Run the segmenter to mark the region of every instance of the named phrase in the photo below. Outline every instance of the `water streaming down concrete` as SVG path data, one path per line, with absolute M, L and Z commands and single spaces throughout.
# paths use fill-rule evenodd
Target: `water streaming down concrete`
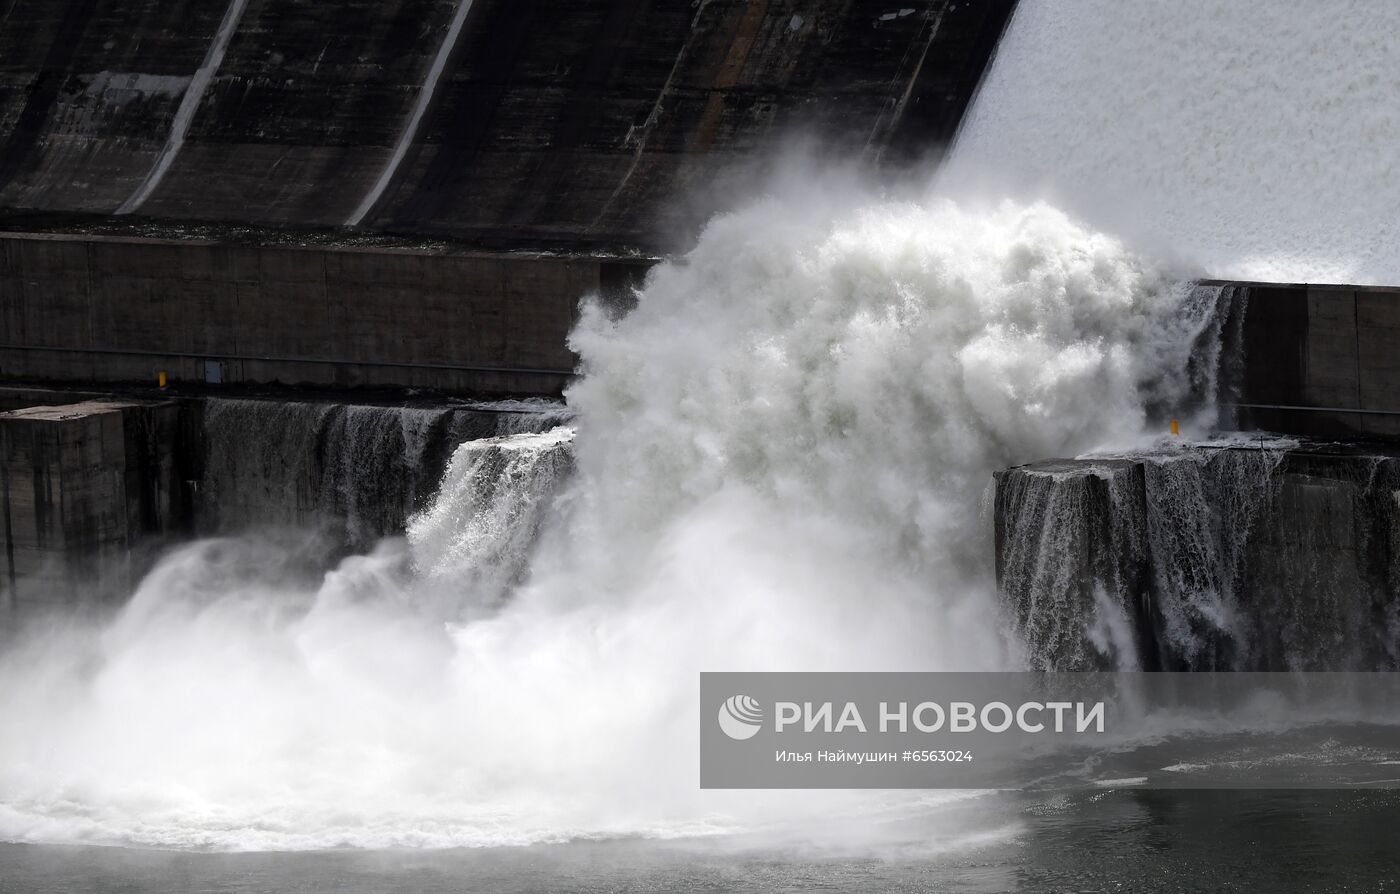
M 1400 669 L 1400 452 L 1321 443 L 1283 442 L 1262 437 L 1252 443 L 1243 437 L 1230 446 L 1164 444 L 1160 450 L 1121 457 L 1042 462 L 998 472 L 995 514 L 998 581 L 1004 608 L 1034 667 L 1059 670 L 1124 669 L 1171 670 L 1391 670 Z
M 501 437 L 467 441 L 457 448 L 437 488 L 433 504 L 411 518 L 407 533 L 416 572 L 471 600 L 457 615 L 477 618 L 501 607 L 515 586 L 527 577 L 531 555 L 547 521 L 561 508 L 555 504 L 575 468 L 572 426 L 560 425 L 547 429 L 539 426 Z
M 998 581 L 1004 609 L 1033 666 L 1060 669 L 1139 667 L 1150 669 L 1313 670 L 1395 669 L 1400 655 L 1400 555 L 1397 551 L 1397 468 L 1393 440 L 1400 409 L 1393 396 L 1396 290 L 1374 287 L 1236 283 L 1221 288 L 1216 327 L 1197 343 L 1193 363 L 1211 373 L 1196 401 L 1207 410 L 1194 429 L 1238 428 L 1347 439 L 1346 443 L 1287 441 L 1266 433 L 1224 436 L 1232 444 L 1183 448 L 1168 441 L 1153 452 L 1037 462 L 998 473 L 995 516 Z M 1191 406 L 1158 407 L 1161 416 L 1193 413 Z
M 1205 275 L 1224 279 L 1393 285 L 1400 280 L 1400 256 L 1395 253 L 1398 193 L 1394 151 L 1400 130 L 1392 99 L 1400 88 L 1393 36 L 1400 27 L 1400 5 L 1372 0 L 1272 0 L 1262 3 L 1204 0 L 1021 0 L 945 171 L 947 184 L 987 197 L 1043 197 L 1100 228 L 1130 239 L 1142 248 L 1181 259 Z
M 561 407 L 519 412 L 443 407 L 425 408 L 279 401 L 210 399 L 203 404 L 204 461 L 198 527 L 204 533 L 231 533 L 275 525 L 301 529 L 322 529 L 344 548 L 367 550 L 382 537 L 402 533 L 415 513 L 425 510 L 438 489 L 458 448 L 476 440 L 548 430 L 571 418 Z M 491 481 L 508 470 L 498 469 Z
M 232 536 L 278 530 L 316 536 L 316 552 L 325 557 L 372 549 L 382 538 L 404 534 L 415 514 L 427 511 L 442 488 L 448 527 L 415 553 L 425 572 L 475 569 L 467 539 L 493 563 L 490 601 L 499 599 L 522 575 L 524 558 L 537 533 L 544 504 L 568 474 L 571 456 L 567 437 L 540 464 L 502 461 L 502 455 L 537 459 L 514 439 L 558 428 L 573 417 L 562 405 L 536 402 L 403 406 L 278 399 L 195 398 L 123 401 L 109 397 L 0 412 L 0 504 L 3 508 L 4 579 L 0 588 L 6 602 L 49 604 L 104 598 L 123 599 L 158 555 L 189 535 Z M 64 392 L 37 392 L 25 401 L 61 400 Z M 474 522 L 480 528 L 469 538 L 460 529 Z

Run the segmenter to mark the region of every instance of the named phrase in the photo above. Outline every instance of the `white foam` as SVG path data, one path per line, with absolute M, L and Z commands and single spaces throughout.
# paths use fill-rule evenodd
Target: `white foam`
M 1146 784 L 1148 777 L 1142 776 L 1128 777 L 1093 780 L 1093 784 L 1100 787 L 1112 787 L 1133 786 Z
M 619 322 L 590 307 L 572 338 L 587 375 L 568 392 L 577 427 L 574 482 L 544 520 L 527 581 L 493 614 L 445 612 L 441 586 L 466 587 L 486 551 L 472 531 L 496 506 L 472 469 L 487 451 L 507 465 L 550 446 L 551 433 L 464 448 L 409 548 L 392 541 L 311 583 L 287 572 L 280 543 L 196 542 L 162 562 L 113 624 L 30 640 L 0 658 L 0 838 L 230 848 L 489 845 L 620 835 L 671 836 L 808 826 L 815 817 L 864 817 L 910 805 L 938 812 L 918 794 L 697 791 L 696 680 L 700 669 L 799 670 L 999 669 L 1017 665 L 1004 640 L 988 564 L 989 534 L 970 521 L 993 469 L 1141 435 L 1143 393 L 1165 398 L 1186 389 L 1185 360 L 1196 327 L 1178 325 L 1184 292 L 1118 243 L 1041 204 L 972 212 L 945 201 L 897 205 L 862 197 L 814 206 L 806 199 L 771 199 L 712 223 L 686 262 L 654 269 L 635 311 Z M 535 479 L 530 461 L 509 482 L 508 516 Z M 957 841 L 965 820 L 930 821 L 929 836 Z M 424 569 L 455 568 L 458 576 L 408 573 L 415 555 Z

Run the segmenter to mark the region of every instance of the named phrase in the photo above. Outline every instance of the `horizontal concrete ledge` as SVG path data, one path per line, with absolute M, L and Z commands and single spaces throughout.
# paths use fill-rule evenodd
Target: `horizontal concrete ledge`
M 1198 279 L 1192 281 L 1202 285 L 1271 288 L 1293 290 L 1319 289 L 1332 290 L 1359 290 L 1371 292 L 1400 294 L 1400 286 L 1346 284 L 1342 283 L 1275 282 L 1251 280 Z
M 542 245 L 517 246 L 501 249 L 422 235 L 400 236 L 389 233 L 367 233 L 345 230 L 306 230 L 277 227 L 225 226 L 142 220 L 140 231 L 124 233 L 55 224 L 53 229 L 38 227 L 11 230 L 3 228 L 9 223 L 0 216 L 0 239 L 37 242 L 250 249 L 292 252 L 314 250 L 383 255 L 550 261 L 584 260 L 647 267 L 673 257 L 636 250 L 621 251 L 592 246 L 582 249 Z

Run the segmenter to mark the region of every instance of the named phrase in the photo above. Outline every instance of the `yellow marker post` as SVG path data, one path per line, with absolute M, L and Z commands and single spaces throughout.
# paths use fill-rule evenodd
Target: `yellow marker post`
M 163 389 L 167 387 L 167 372 L 162 370 L 158 372 L 158 381 L 159 387 Z
M 1173 418 L 1170 422 L 1170 431 L 1173 436 L 1179 436 L 1180 433 L 1179 428 L 1179 423 L 1177 419 Z

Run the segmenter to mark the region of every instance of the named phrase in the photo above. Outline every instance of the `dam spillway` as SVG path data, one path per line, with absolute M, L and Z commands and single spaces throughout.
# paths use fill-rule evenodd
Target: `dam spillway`
M 1132 0 L 587 0 L 563 5 L 493 0 L 177 0 L 0 0 L 0 485 L 4 515 L 0 629 L 0 879 L 14 840 L 208 851 L 309 850 L 307 866 L 364 848 L 518 849 L 501 887 L 558 887 L 531 865 L 587 841 L 573 884 L 602 889 L 754 885 L 745 835 L 766 836 L 848 857 L 891 830 L 953 853 L 1048 823 L 1051 850 L 1078 834 L 1077 809 L 1144 831 L 1144 852 L 1186 864 L 1159 832 L 1210 825 L 1151 788 L 1198 784 L 1226 766 L 1283 757 L 1253 781 L 1395 784 L 1393 729 L 1286 731 L 1283 754 L 1216 718 L 1096 750 L 1048 755 L 1029 808 L 1017 793 L 962 798 L 713 796 L 695 788 L 695 675 L 705 669 L 904 672 L 1125 671 L 1128 681 L 1243 679 L 1253 671 L 1393 673 L 1400 668 L 1399 369 L 1390 184 L 1393 12 L 1283 0 L 1259 11 Z M 1247 821 L 1233 861 L 1203 891 L 1309 876 L 1318 841 Z M 606 863 L 699 834 L 722 840 L 715 885 L 684 874 L 621 880 Z M 1037 880 L 978 860 L 972 888 L 1161 887 L 1162 877 L 1122 878 L 1137 855 L 1094 839 L 1120 869 Z M 822 867 L 786 887 L 946 887 L 928 876 L 839 884 Z M 729 733 L 701 688 L 701 733 Z M 1388 839 L 1369 858 L 1394 876 Z
M 546 7 L 498 0 L 398 0 L 316 10 L 279 0 L 194 0 L 173 11 L 152 3 L 18 1 L 0 19 L 0 294 L 0 377 L 57 381 L 146 382 L 163 370 L 172 381 L 429 388 L 455 393 L 558 395 L 575 366 L 565 342 L 580 298 L 592 294 L 623 300 L 658 254 L 683 249 L 711 214 L 747 192 L 800 143 L 818 154 L 894 168 L 939 156 L 952 138 L 1012 9 L 1012 0 L 785 4 L 711 0 L 699 4 L 592 2 Z
M 277 0 L 193 0 L 174 9 L 154 3 L 16 1 L 0 17 L 0 371 L 7 386 L 7 482 L 33 499 L 7 503 L 10 585 L 73 561 L 87 580 L 119 554 L 138 575 L 163 542 L 272 525 L 329 528 L 337 549 L 368 548 L 377 538 L 402 532 L 446 474 L 457 445 L 499 436 L 494 417 L 451 407 L 456 397 L 559 397 L 578 367 L 568 338 L 586 296 L 621 312 L 660 253 L 685 248 L 705 220 L 763 178 L 795 149 L 891 169 L 940 156 L 952 139 L 1012 10 L 1013 2 L 785 3 L 710 0 L 697 4 L 590 2 L 549 8 L 497 0 L 400 0 L 317 9 Z M 178 420 L 153 438 L 173 460 L 118 487 L 119 468 L 138 442 L 84 427 L 118 419 L 132 432 L 152 413 Z M 149 491 L 165 495 L 166 512 L 141 515 Z M 42 448 L 35 425 L 78 451 Z M 476 473 L 497 465 L 488 447 Z

